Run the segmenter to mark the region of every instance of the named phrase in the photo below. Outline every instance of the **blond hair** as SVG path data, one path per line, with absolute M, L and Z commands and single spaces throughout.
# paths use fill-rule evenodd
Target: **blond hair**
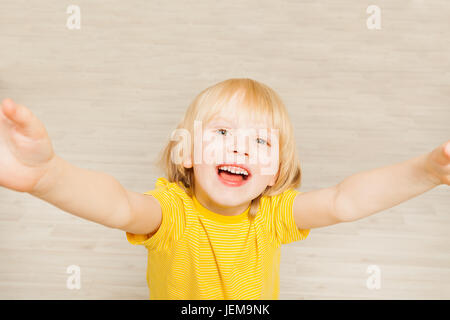
M 297 188 L 301 181 L 301 169 L 294 137 L 293 129 L 285 105 L 277 93 L 266 85 L 254 80 L 246 78 L 233 78 L 218 83 L 205 89 L 199 93 L 189 106 L 183 118 L 178 124 L 177 129 L 186 129 L 193 137 L 194 127 L 194 120 L 199 120 L 206 123 L 222 110 L 230 106 L 230 102 L 237 97 L 239 101 L 239 113 L 243 113 L 252 121 L 261 121 L 269 122 L 279 133 L 279 167 L 278 176 L 274 185 L 268 187 L 256 198 L 252 200 L 249 215 L 252 218 L 256 216 L 259 206 L 260 197 L 277 195 L 290 188 Z M 191 198 L 194 193 L 194 173 L 193 168 L 185 168 L 182 163 L 178 164 L 174 163 L 171 158 L 172 149 L 179 142 L 170 140 L 159 155 L 156 164 L 167 176 L 168 182 L 175 182 L 183 188 Z M 193 141 L 190 149 L 193 150 Z

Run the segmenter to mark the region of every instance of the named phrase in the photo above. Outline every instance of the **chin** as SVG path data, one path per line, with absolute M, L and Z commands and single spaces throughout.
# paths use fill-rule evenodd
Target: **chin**
M 224 197 L 222 194 L 222 196 L 215 198 L 211 198 L 215 203 L 221 206 L 226 207 L 231 207 L 240 205 L 251 200 L 252 199 L 238 199 L 234 196 L 231 195 L 227 197 Z

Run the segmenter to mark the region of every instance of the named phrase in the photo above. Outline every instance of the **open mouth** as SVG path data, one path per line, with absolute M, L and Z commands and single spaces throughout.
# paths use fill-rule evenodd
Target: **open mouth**
M 251 176 L 251 174 L 249 170 L 241 166 L 233 165 L 225 165 L 223 164 L 216 167 L 216 170 L 220 180 L 226 185 L 237 186 L 241 185 L 247 181 L 248 181 Z

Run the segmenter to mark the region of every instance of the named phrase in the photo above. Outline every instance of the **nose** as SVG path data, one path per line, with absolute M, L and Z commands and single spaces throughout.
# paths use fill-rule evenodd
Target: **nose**
M 236 150 L 234 150 L 234 153 L 238 154 L 240 153 Z M 249 156 L 249 155 L 246 151 L 244 154 L 245 156 Z
M 243 154 L 243 155 L 248 157 L 249 155 L 248 139 L 249 138 L 244 135 L 239 138 L 238 136 L 234 137 L 232 137 L 231 145 L 229 151 L 231 148 L 231 151 L 235 154 Z

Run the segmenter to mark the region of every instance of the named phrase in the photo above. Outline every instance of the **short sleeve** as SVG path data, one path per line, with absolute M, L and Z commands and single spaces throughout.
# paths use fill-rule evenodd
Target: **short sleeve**
M 172 189 L 161 186 L 155 189 L 144 193 L 146 195 L 152 196 L 160 203 L 162 214 L 162 221 L 157 231 L 152 234 L 135 234 L 127 232 L 126 233 L 127 240 L 134 245 L 144 245 L 147 249 L 156 251 L 168 249 L 175 240 L 179 238 L 184 229 L 185 224 L 183 219 L 184 213 L 184 208 L 183 203 L 179 196 Z
M 294 218 L 293 210 L 293 206 L 294 200 L 297 194 L 302 193 L 294 189 L 288 189 L 280 194 L 272 198 L 272 203 L 274 230 L 276 237 L 281 244 L 285 244 L 297 241 L 306 239 L 311 229 L 299 229 L 296 224 Z

